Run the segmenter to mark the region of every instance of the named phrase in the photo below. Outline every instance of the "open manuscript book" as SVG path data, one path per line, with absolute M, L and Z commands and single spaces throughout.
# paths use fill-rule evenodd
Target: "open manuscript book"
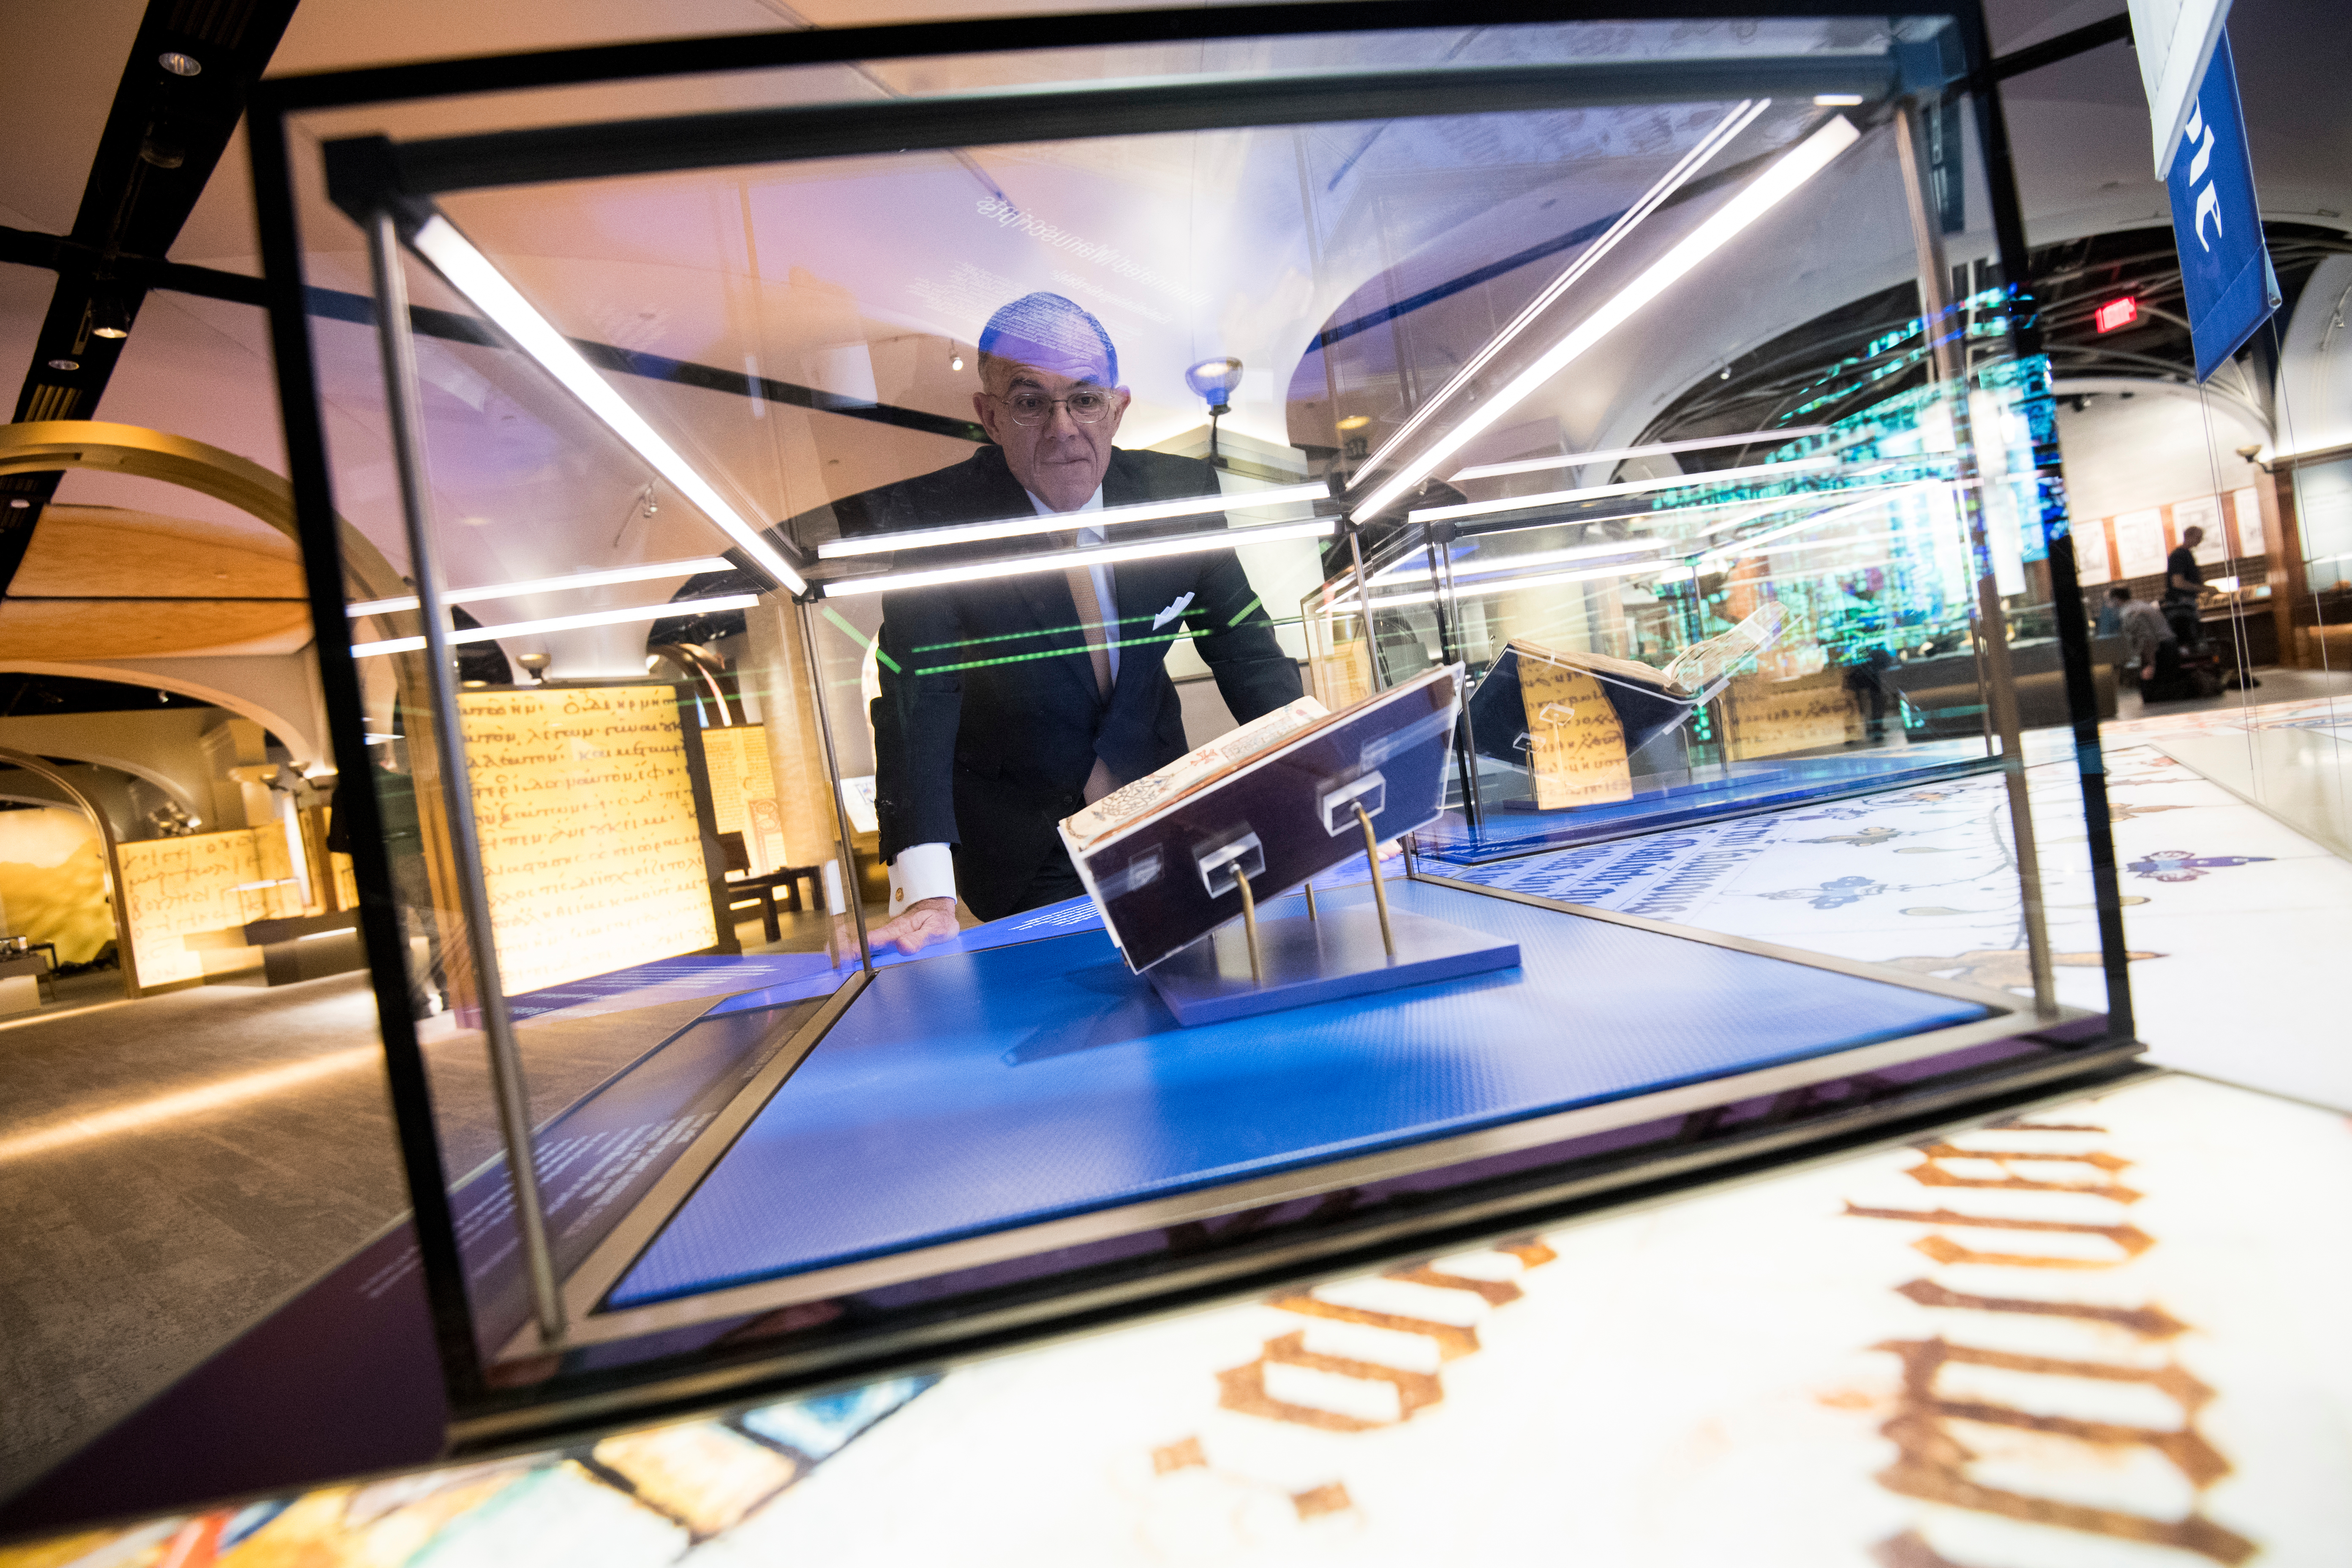
M 1538 809 L 1556 809 L 1632 798 L 1631 757 L 1644 745 L 1675 730 L 1721 690 L 1739 667 L 1780 639 L 1790 621 L 1780 604 L 1769 602 L 1728 631 L 1687 647 L 1663 668 L 1609 655 L 1550 648 L 1523 638 L 1510 642 L 1470 698 L 1469 711 L 1477 752 L 1494 759 L 1528 767 Z
M 1059 824 L 1064 844 L 1130 967 L 1141 971 L 1242 913 L 1242 879 L 1255 900 L 1267 901 L 1364 850 L 1360 805 L 1383 842 L 1428 823 L 1442 808 L 1445 763 L 1456 721 L 1464 671 L 1452 665 L 1332 713 L 1310 696 L 1269 713 L 1093 803 Z

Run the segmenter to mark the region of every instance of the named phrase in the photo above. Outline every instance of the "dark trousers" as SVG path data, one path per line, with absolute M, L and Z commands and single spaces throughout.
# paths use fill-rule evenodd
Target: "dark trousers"
M 2198 694 L 2184 679 L 2181 668 L 2180 646 L 2176 640 L 2167 639 L 2158 643 L 2154 658 L 2154 675 L 2142 675 L 2140 689 L 2143 701 L 2179 700 Z
M 1020 913 L 1083 895 L 1086 888 L 1064 847 L 1057 844 L 1007 914 Z

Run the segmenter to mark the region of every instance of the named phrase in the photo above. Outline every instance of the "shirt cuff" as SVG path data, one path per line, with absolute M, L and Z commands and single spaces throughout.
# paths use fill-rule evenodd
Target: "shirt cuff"
M 889 915 L 895 917 L 914 904 L 931 898 L 956 898 L 956 884 L 950 847 L 942 841 L 908 846 L 889 865 L 891 898 Z

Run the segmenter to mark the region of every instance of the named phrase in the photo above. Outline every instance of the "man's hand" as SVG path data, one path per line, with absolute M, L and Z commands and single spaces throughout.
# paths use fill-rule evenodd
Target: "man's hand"
M 870 946 L 877 950 L 895 943 L 902 953 L 912 955 L 929 942 L 954 938 L 961 930 L 955 915 L 955 900 L 942 897 L 919 900 L 896 916 L 869 931 Z

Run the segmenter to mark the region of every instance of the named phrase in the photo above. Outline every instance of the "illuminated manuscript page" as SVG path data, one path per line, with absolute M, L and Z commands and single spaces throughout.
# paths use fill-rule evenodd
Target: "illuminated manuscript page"
M 201 951 L 187 946 L 185 937 L 239 929 L 253 918 L 292 912 L 268 900 L 265 885 L 276 872 L 266 874 L 257 830 L 250 828 L 121 844 L 116 854 L 122 881 L 121 899 L 142 987 L 201 978 L 207 971 Z M 261 895 L 249 905 L 239 889 Z
M 1523 655 L 1518 661 L 1518 675 L 1530 746 L 1529 764 L 1538 808 L 1547 810 L 1627 800 L 1633 796 L 1631 772 L 1623 729 L 1599 680 L 1582 670 Z
M 718 940 L 708 869 L 676 697 L 667 686 L 649 685 L 463 693 L 459 702 L 500 968 L 509 995 L 652 960 L 712 947 Z

